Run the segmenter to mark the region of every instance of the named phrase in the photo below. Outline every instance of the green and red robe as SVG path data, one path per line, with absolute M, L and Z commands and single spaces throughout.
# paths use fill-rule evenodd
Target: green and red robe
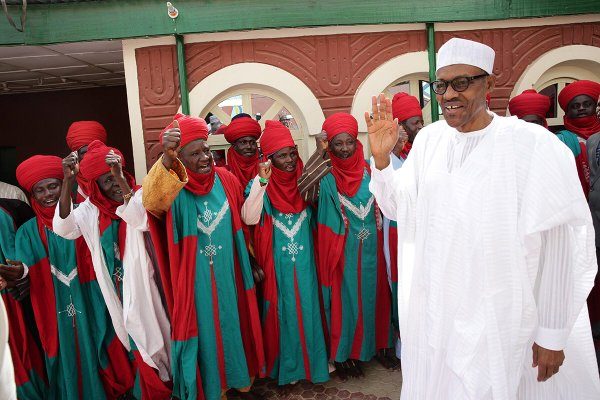
M 368 361 L 374 356 L 377 350 L 391 347 L 392 329 L 391 331 L 390 289 L 388 283 L 384 256 L 380 214 L 373 196 L 369 191 L 370 176 L 365 168 L 360 188 L 353 197 L 343 196 L 338 192 L 333 174 L 329 173 L 320 181 L 320 192 L 318 200 L 318 235 L 317 254 L 319 273 L 322 286 L 324 310 L 329 330 L 330 359 L 341 363 L 349 359 Z
M 35 400 L 47 398 L 47 383 L 43 357 L 38 343 L 39 341 L 37 329 L 31 324 L 33 318 L 31 311 L 31 305 L 28 297 L 22 301 L 15 300 L 5 289 L 0 292 L 6 308 L 9 330 L 9 343 L 15 375 L 17 390 L 17 398 L 23 400 Z M 13 215 L 13 203 L 18 201 L 1 199 L 0 208 L 0 263 L 6 264 L 6 259 L 16 260 L 15 249 L 15 235 L 19 224 Z
M 96 283 L 91 274 L 79 272 L 89 266 L 78 267 L 75 242 L 63 239 L 45 227 L 36 218 L 30 220 L 18 230 L 16 238 L 16 250 L 17 258 L 29 267 L 30 294 L 36 321 L 45 355 L 45 360 L 49 386 L 48 398 L 65 399 L 107 399 L 111 394 L 119 396 L 111 390 L 105 394 L 103 372 L 107 367 L 108 361 L 103 341 L 106 328 L 101 326 L 102 322 L 106 323 L 106 317 L 98 314 L 106 311 Z M 125 367 L 124 371 L 118 372 L 131 375 L 131 371 L 126 363 L 115 368 Z
M 265 192 L 261 219 L 255 230 L 255 249 L 257 260 L 264 270 L 263 327 L 267 365 L 267 371 L 272 378 L 277 379 L 279 385 L 284 385 L 303 379 L 317 383 L 329 380 L 327 350 L 324 338 L 319 298 L 319 288 L 314 254 L 312 212 L 310 205 L 298 213 L 282 213 L 275 209 Z
M 171 357 L 173 381 L 173 396 L 180 399 L 199 399 L 218 400 L 228 388 L 246 389 L 251 385 L 255 376 L 264 376 L 265 372 L 262 339 L 255 289 L 240 212 L 243 200 L 242 189 L 236 178 L 224 169 L 216 168 L 213 186 L 206 195 L 197 195 L 186 189 L 180 191 L 166 215 L 166 239 L 168 249 L 161 251 L 161 234 L 154 223 L 151 230 L 157 248 L 162 282 L 171 318 L 172 330 Z M 144 190 L 150 190 L 144 183 Z
M 120 219 L 113 219 L 101 214 L 96 206 L 88 199 L 73 210 L 67 218 L 62 219 L 56 214 L 54 219 L 53 226 L 56 233 L 67 239 L 78 239 L 82 237 L 90 251 L 93 267 L 93 272 L 100 288 L 99 301 L 104 304 L 103 310 L 106 314 L 106 330 L 108 342 L 112 350 L 129 348 L 124 357 L 116 362 L 111 362 L 113 369 L 114 377 L 118 379 L 115 383 L 126 382 L 127 391 L 131 391 L 137 399 L 168 399 L 172 393 L 168 382 L 161 381 L 156 370 L 145 363 L 135 344 L 125 328 L 122 303 L 124 286 L 123 281 L 124 274 L 123 263 L 123 258 L 126 240 L 127 223 Z M 149 331 L 148 336 L 155 334 Z M 130 374 L 124 374 L 127 369 Z M 99 221 L 94 223 L 90 221 Z

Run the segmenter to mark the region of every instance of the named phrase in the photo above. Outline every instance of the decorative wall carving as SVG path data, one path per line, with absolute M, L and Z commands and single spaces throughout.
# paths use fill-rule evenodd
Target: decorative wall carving
M 391 58 L 410 52 L 425 51 L 427 43 L 425 31 L 405 31 L 355 34 L 198 43 L 186 44 L 186 63 L 190 90 L 204 78 L 224 67 L 243 62 L 259 62 L 279 67 L 296 76 L 310 88 L 318 99 L 326 116 L 339 111 L 350 111 L 354 94 L 359 86 L 372 71 Z M 497 76 L 497 86 L 492 97 L 491 108 L 500 114 L 504 114 L 514 85 L 529 64 L 546 52 L 563 45 L 582 44 L 600 47 L 600 24 L 587 23 L 571 25 L 450 32 L 436 32 L 437 47 L 452 37 L 461 37 L 480 41 L 493 47 L 497 54 L 494 72 Z M 157 143 L 159 133 L 179 107 L 180 103 L 175 46 L 157 46 L 136 50 L 139 79 L 140 100 L 148 164 L 152 164 L 161 151 Z
M 493 47 L 497 53 L 494 67 L 494 72 L 497 77 L 496 88 L 492 94 L 491 109 L 504 116 L 508 104 L 509 98 L 514 86 L 527 67 L 534 61 L 545 53 L 558 47 L 570 45 L 587 45 L 600 47 L 600 24 L 582 24 L 551 26 L 544 26 L 524 28 L 493 29 L 474 31 L 450 32 L 437 32 L 436 37 L 436 45 L 438 49 L 444 43 L 452 37 L 459 37 L 479 41 Z

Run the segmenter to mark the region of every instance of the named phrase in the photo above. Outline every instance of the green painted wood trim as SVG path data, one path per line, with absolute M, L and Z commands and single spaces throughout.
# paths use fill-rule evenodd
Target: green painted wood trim
M 164 35 L 292 27 L 373 24 L 412 23 L 493 20 L 596 13 L 600 13 L 600 0 L 469 0 L 437 0 L 425 5 L 422 0 L 329 0 L 173 0 L 180 13 L 175 24 L 167 15 L 166 2 L 142 0 L 107 0 L 102 1 L 47 4 L 33 4 L 28 7 L 27 28 L 24 33 L 19 33 L 8 24 L 4 15 L 0 15 L 0 44 L 45 44 L 76 41 L 115 39 Z M 11 5 L 10 10 L 14 18 L 18 18 L 19 8 Z
M 177 56 L 178 70 L 180 89 L 181 105 L 183 114 L 188 115 L 190 114 L 189 97 L 189 92 L 187 82 L 187 73 L 185 59 L 185 54 L 184 39 L 182 35 L 176 34 L 175 36 L 176 42 Z
M 435 36 L 434 23 L 426 23 L 427 35 L 427 40 L 428 38 L 427 46 L 429 66 L 429 82 L 432 82 L 436 80 L 436 55 Z M 433 123 L 439 120 L 439 109 L 437 99 L 435 94 L 430 85 L 431 117 Z

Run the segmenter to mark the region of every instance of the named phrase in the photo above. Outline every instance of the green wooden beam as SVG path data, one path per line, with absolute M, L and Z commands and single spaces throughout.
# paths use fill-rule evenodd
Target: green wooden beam
M 45 4 L 32 4 L 27 7 L 27 23 L 25 33 L 20 33 L 10 26 L 4 15 L 0 13 L 0 45 L 21 44 L 45 44 L 78 41 L 116 39 L 162 35 L 261 29 L 272 28 L 344 25 L 470 21 L 539 17 L 593 13 L 600 13 L 600 1 L 596 0 L 487 0 L 437 0 L 434 5 L 424 6 L 422 0 L 333 0 L 176 0 L 172 1 L 180 12 L 175 24 L 167 15 L 166 2 L 142 0 L 107 0 L 103 1 Z M 16 6 L 9 6 L 11 14 L 18 19 L 20 8 Z
M 183 36 L 179 34 L 175 35 L 176 40 L 177 58 L 178 70 L 180 89 L 181 105 L 183 114 L 188 115 L 190 114 L 189 97 L 189 92 L 187 82 L 187 73 L 185 59 L 185 49 Z
M 435 36 L 434 23 L 426 23 L 427 35 L 427 46 L 429 66 L 429 81 L 430 83 L 436 80 L 436 57 Z M 439 112 L 437 99 L 432 87 L 430 86 L 431 117 L 433 123 L 439 120 Z

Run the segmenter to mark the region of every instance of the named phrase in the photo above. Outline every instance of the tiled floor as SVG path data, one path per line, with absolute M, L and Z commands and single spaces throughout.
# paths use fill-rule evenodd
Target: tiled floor
M 401 383 L 401 371 L 388 371 L 375 361 L 364 365 L 365 378 L 353 379 L 343 382 L 338 379 L 334 371 L 331 375 L 331 380 L 324 384 L 313 384 L 306 382 L 301 382 L 295 385 L 287 395 L 282 395 L 278 390 L 276 383 L 271 380 L 262 380 L 254 385 L 254 392 L 261 395 L 266 399 L 297 400 L 333 400 L 337 399 L 354 400 L 395 400 L 399 399 Z

